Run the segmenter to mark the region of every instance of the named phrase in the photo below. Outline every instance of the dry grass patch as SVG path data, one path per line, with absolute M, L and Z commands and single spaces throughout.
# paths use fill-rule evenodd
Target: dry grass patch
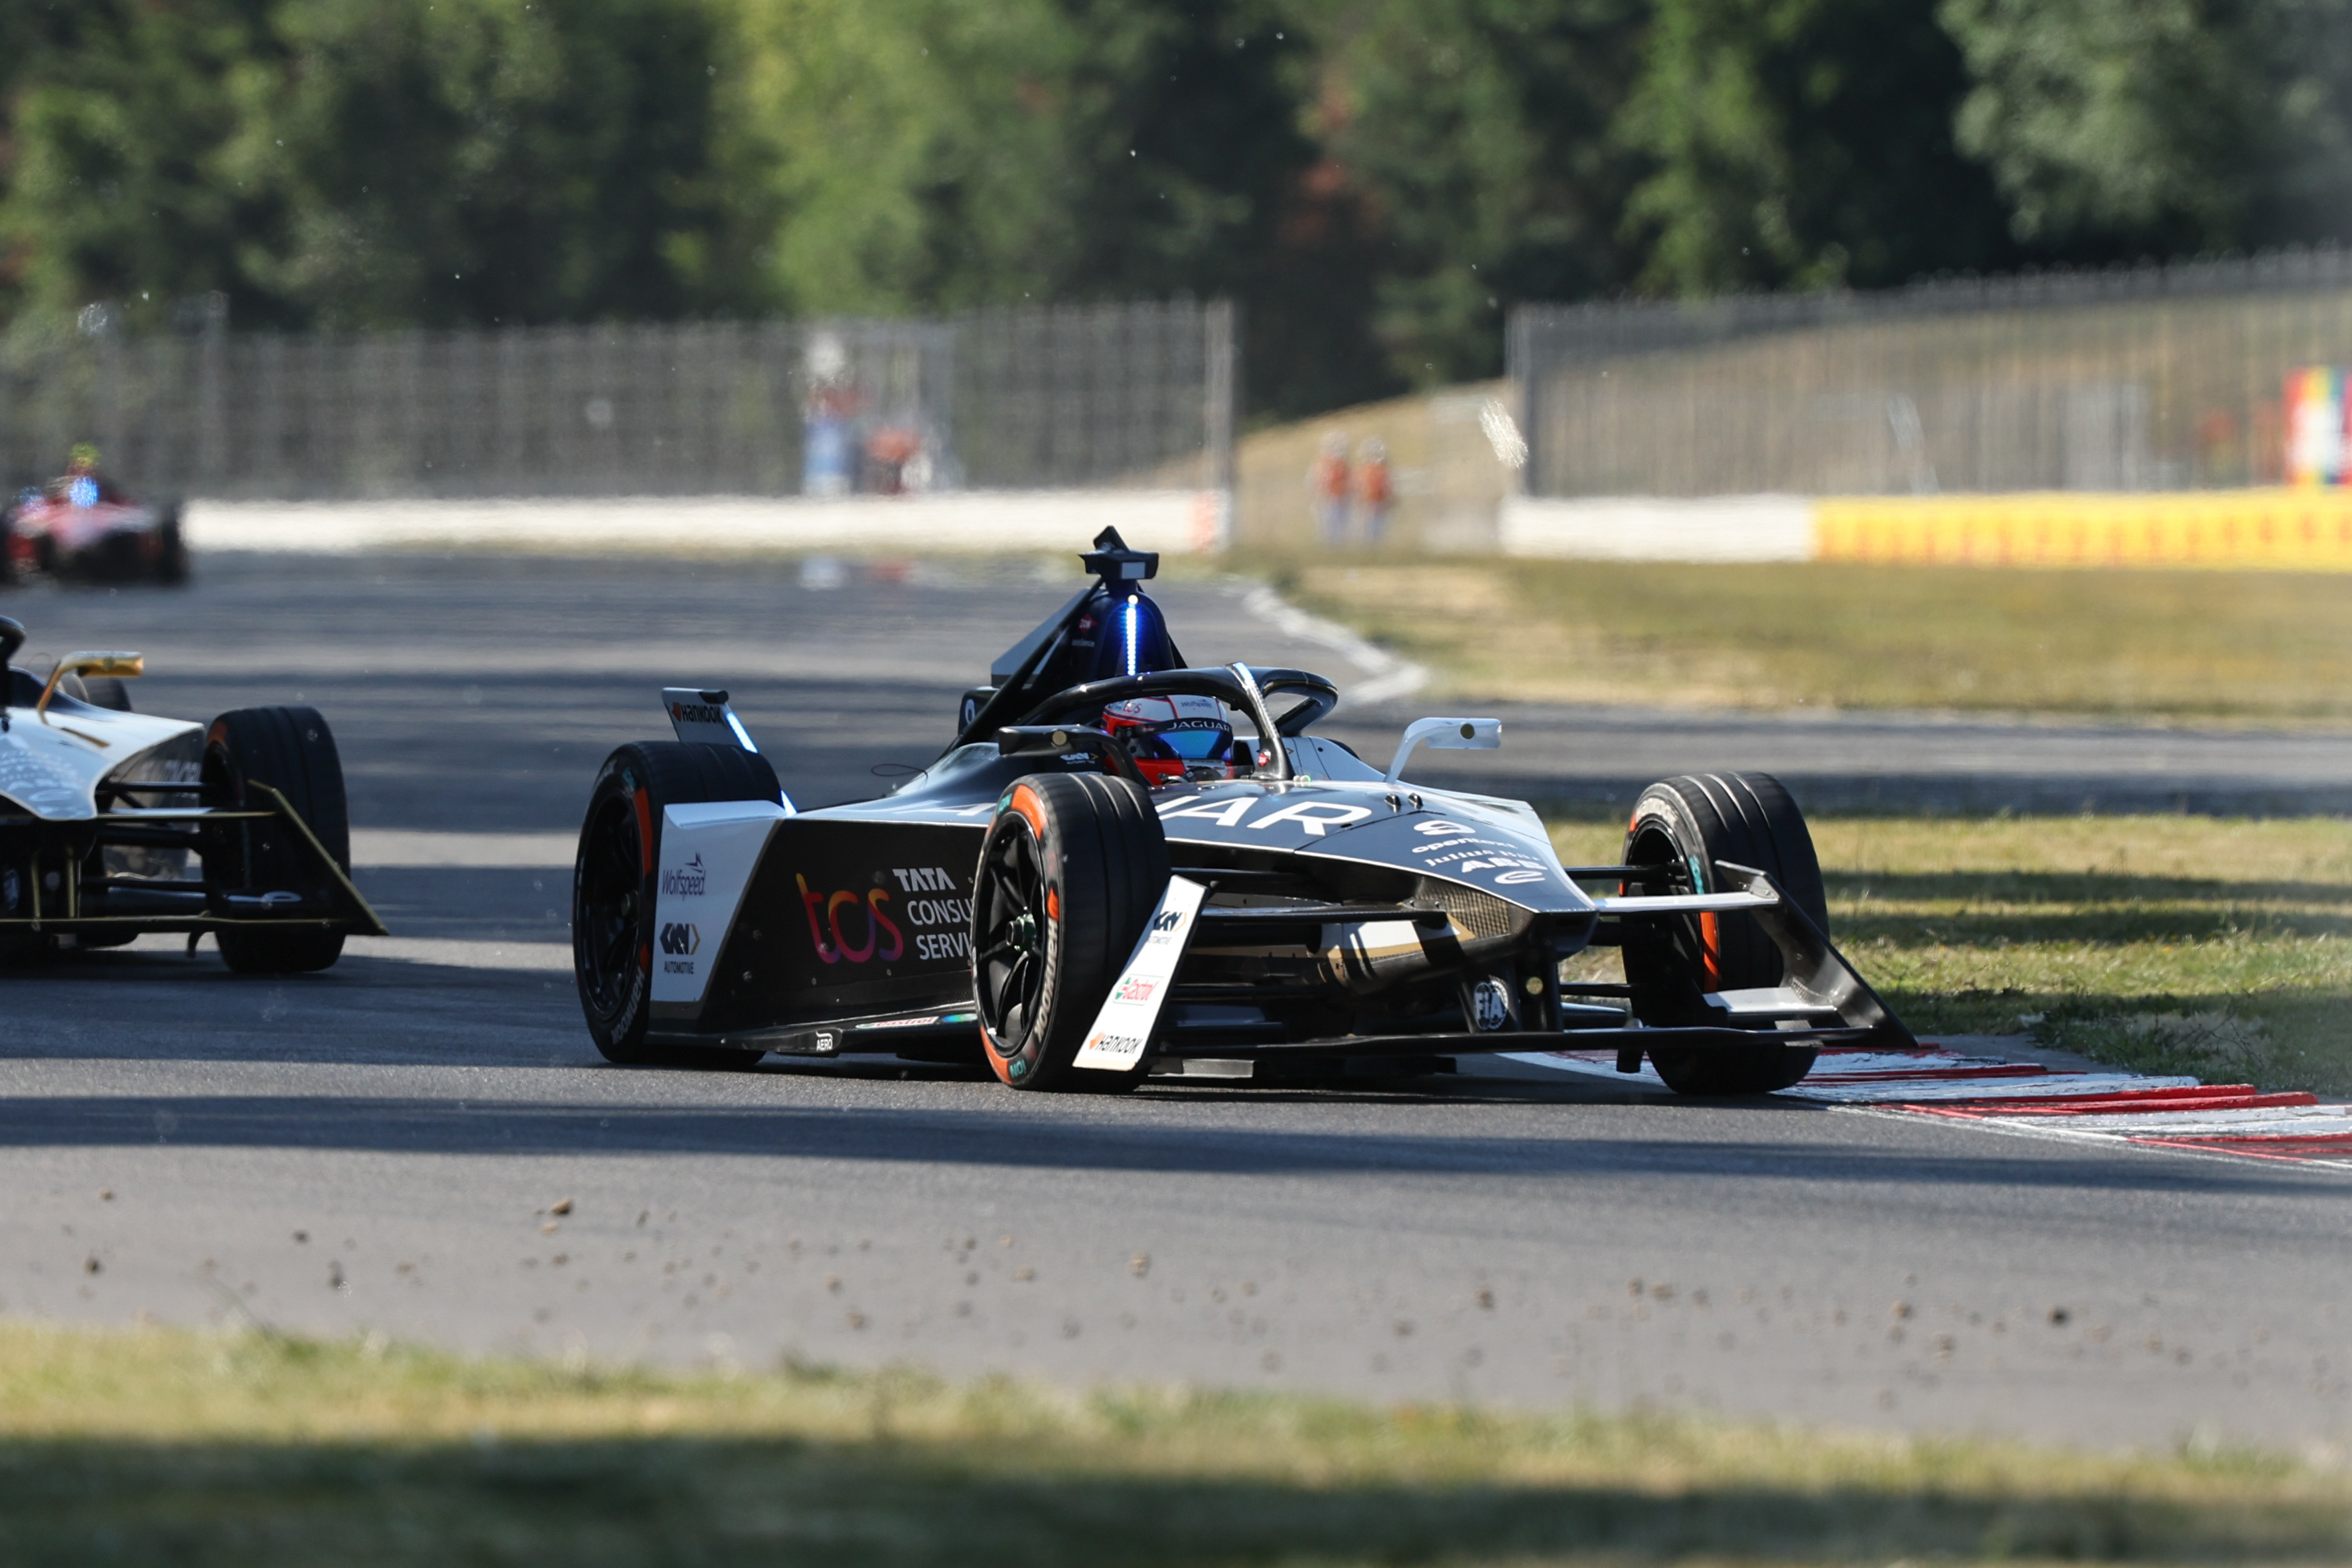
M 1931 708 L 2063 713 L 2164 720 L 2338 726 L 2352 720 L 2352 617 L 2343 613 L 2344 580 L 2325 574 L 1992 570 L 1818 564 L 1712 565 L 1470 559 L 1397 560 L 1268 558 L 1249 562 L 1305 604 L 1433 666 L 1450 695 L 1496 699 L 1765 707 Z
M 1827 818 L 1811 823 L 1828 883 L 1834 934 L 1841 946 L 1915 1030 L 2002 1033 L 2030 1028 L 2044 1042 L 2129 1068 L 2352 1094 L 2352 825 L 2334 819 L 2245 821 L 2148 816 L 2011 819 Z M 1565 859 L 1616 858 L 1622 834 L 1601 825 L 1559 824 L 1554 831 Z
M 396 1346 L 155 1331 L 108 1333 L 0 1324 L 0 1512 L 13 1564 L 124 1560 L 205 1563 L 1349 1563 L 2074 1562 L 2322 1562 L 2352 1553 L 2352 1479 L 2337 1462 L 2238 1452 L 2093 1456 L 2017 1445 L 1828 1435 L 1668 1416 L 1528 1416 L 1165 1389 L 1066 1394 L 1002 1381 L 956 1385 L 904 1371 L 859 1375 L 791 1366 L 773 1373 L 682 1375 L 458 1358 Z

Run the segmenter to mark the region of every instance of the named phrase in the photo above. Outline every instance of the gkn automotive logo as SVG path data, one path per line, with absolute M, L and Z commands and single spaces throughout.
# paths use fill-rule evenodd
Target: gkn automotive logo
M 691 923 L 669 923 L 662 925 L 657 934 L 657 945 L 666 956 L 663 967 L 666 974 L 693 975 L 696 971 L 692 956 L 699 951 L 699 929 Z
M 698 852 L 685 866 L 664 873 L 660 891 L 664 896 L 700 897 L 705 894 L 707 873 Z

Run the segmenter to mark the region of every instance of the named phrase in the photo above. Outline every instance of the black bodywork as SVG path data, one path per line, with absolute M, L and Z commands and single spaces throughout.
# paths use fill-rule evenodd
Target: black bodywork
M 1700 886 L 1682 864 L 1562 867 L 1536 813 L 1520 802 L 1407 783 L 1309 730 L 1339 700 L 1331 682 L 1307 671 L 1242 666 L 1150 667 L 1180 657 L 1142 584 L 1154 559 L 1106 536 L 1087 560 L 1097 579 L 998 663 L 992 684 L 966 695 L 957 737 L 930 767 L 884 799 L 802 813 L 746 802 L 744 817 L 705 807 L 712 826 L 673 823 L 662 831 L 660 927 L 686 973 L 655 983 L 652 1040 L 816 1056 L 882 1051 L 921 1060 L 980 1059 L 971 959 L 973 873 L 984 834 L 1016 780 L 1044 771 L 1135 769 L 1096 721 L 1108 703 L 1169 692 L 1215 696 L 1256 735 L 1234 778 L 1192 778 L 1151 789 L 1175 872 L 1209 890 L 1148 1053 L 1160 1073 L 1195 1059 L 1297 1062 L 1319 1071 L 1358 1058 L 1433 1069 L 1465 1052 L 1612 1049 L 1629 1071 L 1647 1047 L 1911 1045 L 1911 1035 L 1763 871 L 1722 864 Z M 1711 994 L 1698 976 L 1634 984 L 1562 981 L 1562 960 L 1664 923 L 1706 918 L 1755 920 L 1783 956 L 1780 985 Z M 1100 630 L 1133 611 L 1145 644 L 1115 642 Z

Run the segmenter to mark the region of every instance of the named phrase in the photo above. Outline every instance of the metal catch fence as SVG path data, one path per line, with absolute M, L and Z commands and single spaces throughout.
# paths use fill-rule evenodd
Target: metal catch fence
M 1234 415 L 1235 317 L 1230 303 L 1182 301 L 980 312 L 928 321 L 713 322 L 349 333 L 231 332 L 218 311 L 189 313 L 190 329 L 149 336 L 125 335 L 100 306 L 75 323 L 23 323 L 0 343 L 0 476 L 19 486 L 58 473 L 74 444 L 97 443 L 106 469 L 136 490 L 248 499 L 840 494 L 930 490 L 1219 485 L 1230 465 Z
M 1744 297 L 1701 302 L 1521 308 L 1509 323 L 1508 355 L 1530 451 L 1526 487 L 1537 496 L 1794 494 L 2208 488 L 2281 482 L 2285 462 L 2284 382 L 2299 367 L 2352 363 L 2352 253 L 2319 251 L 2111 272 L 1929 283 L 1885 293 Z

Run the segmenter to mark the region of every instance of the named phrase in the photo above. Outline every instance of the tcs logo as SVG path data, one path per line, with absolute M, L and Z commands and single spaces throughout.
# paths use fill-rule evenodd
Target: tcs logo
M 863 894 L 849 889 L 826 894 L 810 889 L 803 876 L 795 876 L 815 950 L 824 962 L 860 964 L 876 959 L 889 963 L 902 957 L 906 950 L 903 934 L 885 909 L 892 895 L 880 886 Z

